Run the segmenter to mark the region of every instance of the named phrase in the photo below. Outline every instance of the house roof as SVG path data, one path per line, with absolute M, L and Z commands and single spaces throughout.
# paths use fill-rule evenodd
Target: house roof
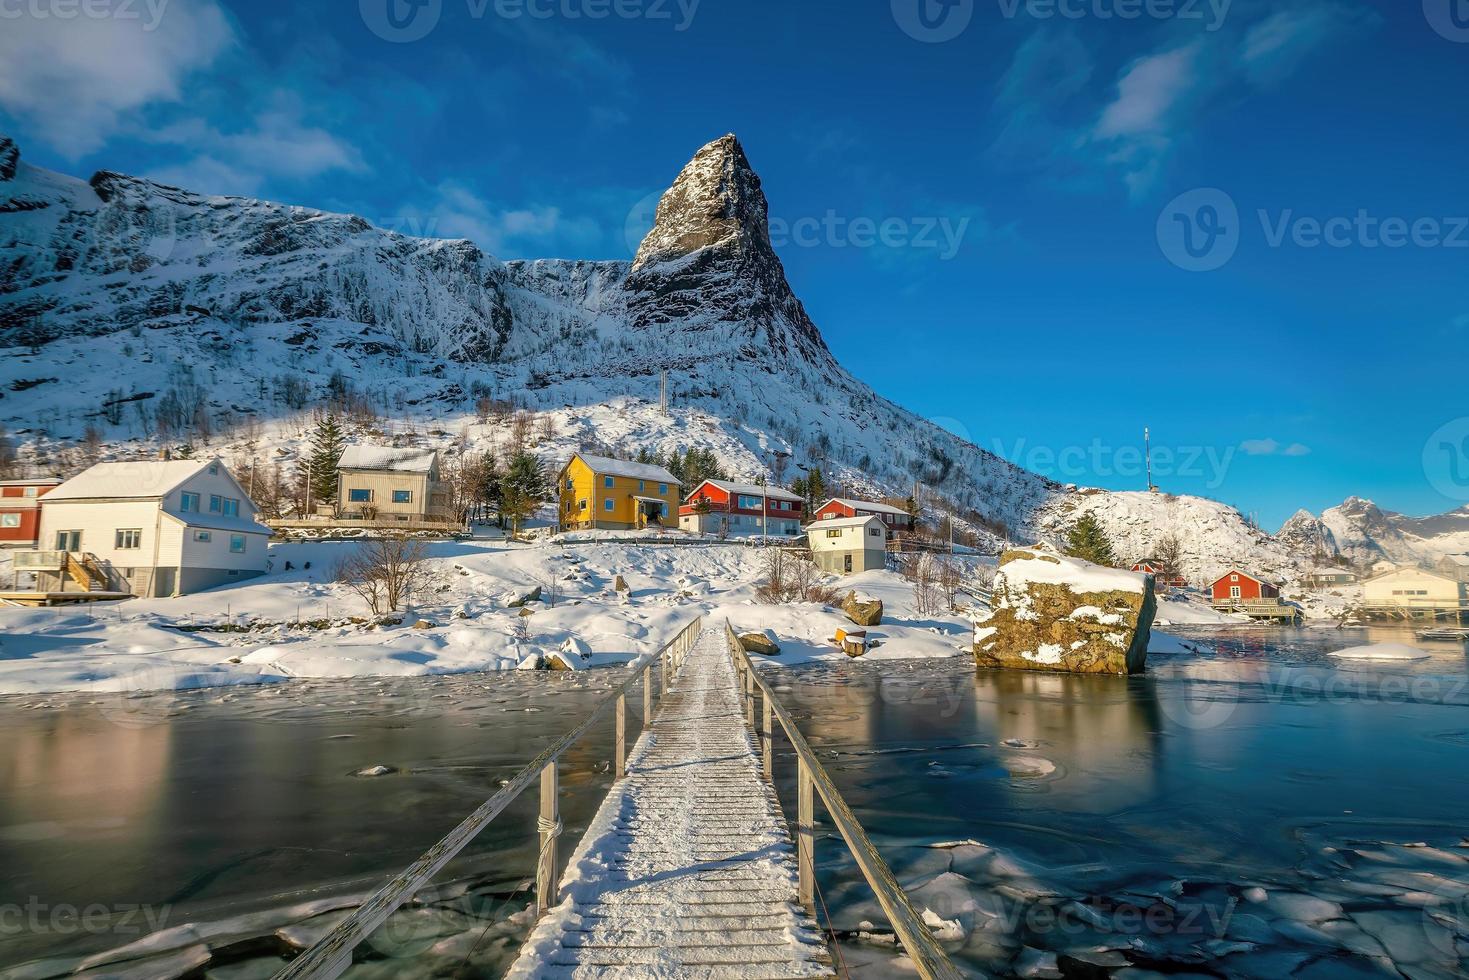
M 195 528 L 203 530 L 216 530 L 224 532 L 262 534 L 268 536 L 274 533 L 271 528 L 249 518 L 243 517 L 231 517 L 215 514 L 195 514 L 181 515 L 166 512 L 165 516 L 189 528 Z
M 339 469 L 420 473 L 432 472 L 437 456 L 434 449 L 401 448 L 366 445 L 351 445 L 345 448 L 338 465 Z
M 834 528 L 844 528 L 864 526 L 873 522 L 881 524 L 881 519 L 874 515 L 848 518 L 826 519 L 814 522 L 808 526 L 808 530 L 813 531 L 824 530 Z
M 782 499 L 800 502 L 804 499 L 796 494 L 776 487 L 772 487 L 718 480 L 705 480 L 695 488 L 695 492 L 704 485 L 710 485 L 731 494 L 742 495 L 764 496 L 774 499 Z
M 901 508 L 882 503 L 860 500 L 853 498 L 830 498 L 818 507 L 818 511 L 833 503 L 837 503 L 850 508 L 864 510 L 876 513 L 884 513 L 907 517 L 909 513 Z
M 1469 567 L 1469 554 L 1461 554 L 1459 555 L 1445 555 L 1440 561 L 1464 567 Z
M 218 460 L 156 460 L 98 463 L 47 493 L 44 497 L 47 504 L 69 500 L 122 499 L 152 499 L 161 498 Z
M 0 487 L 9 486 L 56 486 L 64 482 L 56 478 L 34 478 L 31 479 L 0 480 Z
M 1458 584 L 1458 580 L 1441 572 L 1431 569 L 1427 569 L 1415 566 L 1400 566 L 1372 576 L 1368 578 L 1367 582 L 1375 582 L 1392 577 L 1402 575 L 1409 575 L 1424 576 L 1447 582 Z
M 662 466 L 593 455 L 577 452 L 572 458 L 579 458 L 598 476 L 620 476 L 632 479 L 665 483 L 681 486 L 681 482 L 672 473 Z
M 1274 587 L 1278 587 L 1274 583 L 1255 575 L 1248 573 L 1236 568 L 1231 568 L 1212 582 L 1211 587 L 1224 581 L 1232 575 L 1239 575 L 1263 585 Z

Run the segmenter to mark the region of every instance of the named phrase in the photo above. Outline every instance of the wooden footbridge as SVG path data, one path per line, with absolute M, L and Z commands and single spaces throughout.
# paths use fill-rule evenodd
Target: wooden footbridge
M 634 664 L 630 676 L 576 728 L 546 750 L 433 848 L 277 975 L 277 980 L 329 980 L 344 973 L 362 943 L 532 783 L 540 782 L 537 923 L 508 976 L 514 978 L 729 978 L 733 980 L 776 980 L 836 976 L 840 969 L 815 917 L 815 800 L 820 798 L 921 978 L 962 977 L 915 910 L 788 714 L 751 664 L 727 623 L 714 628 L 697 619 L 656 655 Z M 559 870 L 558 760 L 610 710 L 615 713 L 617 779 L 561 876 Z M 798 761 L 796 817 L 792 830 L 771 783 L 777 722 Z M 628 754 L 626 701 L 641 685 L 644 730 Z M 654 711 L 655 666 L 660 696 Z

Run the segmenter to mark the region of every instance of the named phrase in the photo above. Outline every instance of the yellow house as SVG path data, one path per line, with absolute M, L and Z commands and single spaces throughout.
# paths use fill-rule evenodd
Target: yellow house
M 562 530 L 585 529 L 637 529 L 647 527 L 677 527 L 677 508 L 681 500 L 681 484 L 669 471 L 660 466 L 577 453 L 564 465 L 558 476 L 559 498 L 559 525 Z

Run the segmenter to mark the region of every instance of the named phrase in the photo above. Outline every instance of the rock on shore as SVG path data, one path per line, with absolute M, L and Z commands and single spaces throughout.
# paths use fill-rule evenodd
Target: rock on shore
M 976 624 L 975 653 L 977 664 L 987 667 L 1097 674 L 1134 674 L 1143 672 L 1156 606 L 1152 577 L 1100 566 L 1040 546 L 1003 553 L 994 586 L 995 609 Z

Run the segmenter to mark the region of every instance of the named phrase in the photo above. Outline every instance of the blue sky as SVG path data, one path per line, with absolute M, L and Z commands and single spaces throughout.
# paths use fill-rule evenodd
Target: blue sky
M 1135 452 L 1151 425 L 1164 489 L 1223 498 L 1272 528 L 1301 505 L 1318 511 L 1356 493 L 1410 514 L 1448 510 L 1469 500 L 1443 439 L 1469 452 L 1464 352 L 1469 333 L 1469 196 L 1465 192 L 1469 12 L 1459 0 L 942 0 L 564 0 L 372 0 L 310 5 L 259 0 L 90 0 L 92 15 L 64 16 L 80 0 L 0 0 L 0 122 L 34 163 L 84 175 L 101 168 L 144 174 L 202 191 L 247 194 L 354 213 L 407 232 L 474 239 L 501 257 L 629 258 L 656 195 L 703 142 L 735 131 L 764 179 L 789 277 L 840 360 L 885 395 L 1010 458 L 1062 480 L 1122 489 L 1144 487 Z

